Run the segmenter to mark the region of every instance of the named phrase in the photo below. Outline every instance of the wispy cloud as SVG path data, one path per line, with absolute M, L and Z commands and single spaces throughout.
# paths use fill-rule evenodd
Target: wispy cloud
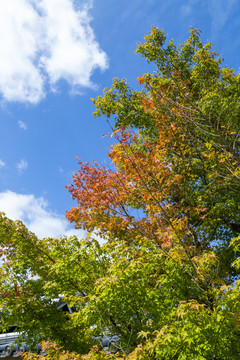
M 0 169 L 6 166 L 6 163 L 2 160 L 0 158 Z
M 0 22 L 0 60 L 1 64 L 0 71 L 0 92 L 4 100 L 22 102 L 37 103 L 46 96 L 47 88 L 56 89 L 57 83 L 60 79 L 64 79 L 71 87 L 71 91 L 76 92 L 81 88 L 93 86 L 91 79 L 92 72 L 97 68 L 104 70 L 107 66 L 107 56 L 100 48 L 90 24 L 89 9 L 92 1 L 82 1 L 82 6 L 76 4 L 75 0 L 12 0 L 1 3 Z
M 21 159 L 17 164 L 16 167 L 18 171 L 20 174 L 25 170 L 28 168 L 28 163 L 25 159 Z
M 181 15 L 186 16 L 190 15 L 192 12 L 192 6 L 191 8 L 190 4 L 185 5 L 187 4 L 183 5 L 180 7 L 180 9 Z
M 7 191 L 0 193 L 0 211 L 5 212 L 8 217 L 14 220 L 21 220 L 27 226 L 29 230 L 35 233 L 39 238 L 48 237 L 57 237 L 61 235 L 68 235 L 66 236 L 76 235 L 82 238 L 85 234 L 85 232 L 81 230 L 76 230 L 72 229 L 70 225 L 64 217 L 52 211 L 48 208 L 48 204 L 46 200 L 41 197 L 37 198 L 32 194 L 29 195 L 25 194 L 20 194 L 7 190 Z
M 227 0 L 229 1 L 221 0 L 210 0 L 208 3 L 208 9 L 212 19 L 211 24 L 213 35 L 213 36 L 217 36 L 217 35 L 222 28 L 223 28 L 230 18 L 230 16 L 234 10 L 234 5 L 237 4 L 237 0 Z
M 27 130 L 27 126 L 26 123 L 22 122 L 24 121 L 19 120 L 18 123 L 19 127 L 24 130 Z

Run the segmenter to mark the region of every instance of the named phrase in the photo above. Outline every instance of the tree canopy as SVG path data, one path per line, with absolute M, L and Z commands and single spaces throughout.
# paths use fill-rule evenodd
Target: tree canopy
M 78 162 L 79 168 L 73 175 L 73 184 L 66 187 L 78 204 L 65 214 L 76 228 L 82 228 L 101 237 L 105 241 L 101 245 L 89 235 L 86 239 L 66 238 L 40 240 L 26 229 L 21 222 L 13 222 L 2 215 L 0 222 L 0 234 L 2 267 L 0 272 L 1 322 L 3 329 L 16 322 L 23 335 L 31 339 L 52 341 L 58 345 L 50 345 L 48 358 L 99 359 L 111 358 L 152 360 L 157 359 L 207 359 L 239 359 L 240 311 L 239 275 L 240 219 L 239 202 L 240 192 L 239 113 L 240 77 L 231 69 L 222 66 L 223 61 L 211 43 L 201 42 L 200 31 L 193 29 L 185 43 L 177 47 L 172 40 L 167 46 L 165 32 L 153 27 L 151 32 L 136 50 L 150 63 L 155 63 L 157 69 L 151 74 L 144 74 L 138 78 L 142 90 L 132 90 L 125 80 L 114 79 L 112 87 L 104 90 L 103 95 L 93 100 L 96 107 L 95 116 L 105 116 L 111 125 L 114 142 L 109 154 L 114 167 L 106 169 L 102 164 Z M 109 356 L 95 346 L 103 336 L 117 336 L 116 353 Z M 70 315 L 57 310 L 52 300 L 62 294 L 64 302 L 76 307 L 77 311 Z

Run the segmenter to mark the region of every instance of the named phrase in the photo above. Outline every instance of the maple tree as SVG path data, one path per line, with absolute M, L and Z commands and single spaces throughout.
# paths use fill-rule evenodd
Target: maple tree
M 239 135 L 239 113 L 240 77 L 230 69 L 222 67 L 222 60 L 211 44 L 201 42 L 199 30 L 191 30 L 189 38 L 180 46 L 175 46 L 172 40 L 167 46 L 165 33 L 154 27 L 145 42 L 138 45 L 137 51 L 148 61 L 157 64 L 154 74 L 145 74 L 137 78 L 143 89 L 139 91 L 131 90 L 126 81 L 115 79 L 110 89 L 105 89 L 103 95 L 93 100 L 96 107 L 95 116 L 106 116 L 112 125 L 112 132 L 115 142 L 109 154 L 115 168 L 109 169 L 97 163 L 78 162 L 79 168 L 73 175 L 73 184 L 66 187 L 78 204 L 67 213 L 67 217 L 78 228 L 97 233 L 106 242 L 101 245 L 90 237 L 80 240 L 75 237 L 39 240 L 19 222 L 15 223 L 2 216 L 0 223 L 1 258 L 5 257 L 1 272 L 1 305 L 10 310 L 2 314 L 2 324 L 11 324 L 17 317 L 19 328 L 31 338 L 51 340 L 59 345 L 49 345 L 49 359 L 98 359 L 113 358 L 118 359 L 238 359 L 240 351 L 239 338 L 240 334 L 239 251 L 240 244 L 239 179 L 240 174 Z M 102 336 L 118 336 L 117 354 L 106 354 L 94 347 Z M 76 306 L 77 312 L 67 315 L 57 311 L 49 299 L 64 293 L 64 301 Z

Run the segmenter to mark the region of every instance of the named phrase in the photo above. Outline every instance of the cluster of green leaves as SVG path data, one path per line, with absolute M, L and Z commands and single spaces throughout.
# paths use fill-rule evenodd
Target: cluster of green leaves
M 239 178 L 240 174 L 239 129 L 239 77 L 230 69 L 221 67 L 222 60 L 210 44 L 202 43 L 198 30 L 192 30 L 186 42 L 178 47 L 172 42 L 165 47 L 166 35 L 154 27 L 144 43 L 138 45 L 137 51 L 148 61 L 157 64 L 154 74 L 145 74 L 138 78 L 143 87 L 141 91 L 132 91 L 125 81 L 114 79 L 113 86 L 94 101 L 96 107 L 95 116 L 106 116 L 113 124 L 115 143 L 109 154 L 115 166 L 115 171 L 93 164 L 79 162 L 79 170 L 73 175 L 73 184 L 67 187 L 78 205 L 67 212 L 67 217 L 77 227 L 98 233 L 106 242 L 101 245 L 90 237 L 80 240 L 75 237 L 39 240 L 19 222 L 13 222 L 2 215 L 0 219 L 0 237 L 2 266 L 0 274 L 1 318 L 2 330 L 15 322 L 29 341 L 51 340 L 48 346 L 48 359 L 98 359 L 185 360 L 240 359 L 240 302 L 239 259 L 240 243 Z M 118 336 L 117 354 L 106 354 L 96 347 L 102 337 Z M 64 297 L 63 301 L 76 306 L 77 312 L 68 314 L 58 311 L 52 299 L 57 298 L 62 293 Z M 42 356 L 31 355 L 34 360 Z
M 47 339 L 54 341 L 68 349 L 86 353 L 93 341 L 94 331 L 89 330 L 92 324 L 85 321 L 80 309 L 85 309 L 84 305 L 87 301 L 87 295 L 91 295 L 92 285 L 98 277 L 103 276 L 108 262 L 105 258 L 102 250 L 96 241 L 88 239 L 80 241 L 76 237 L 40 240 L 32 233 L 28 231 L 20 221 L 14 222 L 1 214 L 0 222 L 1 260 L 0 287 L 1 309 L 1 323 L 2 331 L 7 331 L 9 326 L 16 324 L 29 345 L 33 345 Z M 70 320 L 70 315 L 57 308 L 60 304 L 58 300 L 62 293 L 70 306 L 76 305 L 79 310 Z
M 145 43 L 139 44 L 137 50 L 147 61 L 156 63 L 156 71 L 152 74 L 145 74 L 138 78 L 143 87 L 142 91 L 138 92 L 138 100 L 141 105 L 132 100 L 136 92 L 130 90 L 126 82 L 115 80 L 111 89 L 105 91 L 102 97 L 98 97 L 94 102 L 97 108 L 95 116 L 104 115 L 108 118 L 115 115 L 114 127 L 118 129 L 131 127 L 139 129 L 137 136 L 138 147 L 139 151 L 160 151 L 164 154 L 161 161 L 171 166 L 171 172 L 180 177 L 178 186 L 166 195 L 167 201 L 176 206 L 180 206 L 183 215 L 187 216 L 189 222 L 201 239 L 201 246 L 205 247 L 213 243 L 218 244 L 217 252 L 222 251 L 222 260 L 228 262 L 228 267 L 235 256 L 228 246 L 230 239 L 235 236 L 240 222 L 239 201 L 240 190 L 239 185 L 240 154 L 239 147 L 239 100 L 240 92 L 239 81 L 240 77 L 234 73 L 232 69 L 220 67 L 223 61 L 210 43 L 203 43 L 200 38 L 200 32 L 195 29 L 190 31 L 190 37 L 180 46 L 176 46 L 171 40 L 169 45 L 165 46 L 166 37 L 163 31 L 153 28 L 151 33 L 147 36 Z
M 110 356 L 114 358 L 147 359 L 187 359 L 193 358 L 212 359 L 218 355 L 223 359 L 238 358 L 240 349 L 239 342 L 240 293 L 238 280 L 233 286 L 225 286 L 216 274 L 218 260 L 212 251 L 191 259 L 186 258 L 186 251 L 179 244 L 158 246 L 144 238 L 137 246 L 126 245 L 126 241 L 120 242 L 116 245 L 109 243 L 101 246 L 91 239 L 81 241 L 74 237 L 68 238 L 39 240 L 19 222 L 14 222 L 1 215 L 1 241 L 5 258 L 1 273 L 1 314 L 2 328 L 16 322 L 29 343 L 38 342 L 44 339 L 51 339 L 64 349 L 50 345 L 48 359 L 71 359 L 103 359 L 109 356 L 94 348 L 90 350 L 91 346 L 98 343 L 98 336 L 108 335 L 111 339 L 112 334 L 119 335 L 119 354 Z M 72 314 L 65 313 L 59 310 L 49 298 L 53 299 L 64 292 L 64 301 L 77 307 L 77 312 Z M 235 247 L 239 246 L 239 239 L 234 239 Z M 34 358 L 42 359 L 36 355 L 25 355 Z M 235 266 L 239 266 L 237 260 Z

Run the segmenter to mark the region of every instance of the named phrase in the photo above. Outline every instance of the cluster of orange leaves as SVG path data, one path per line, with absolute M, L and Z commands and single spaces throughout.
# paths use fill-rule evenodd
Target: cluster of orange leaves
M 172 204 L 169 195 L 180 191 L 181 176 L 173 171 L 174 163 L 170 166 L 165 160 L 169 153 L 169 148 L 174 145 L 171 141 L 180 141 L 177 127 L 166 127 L 166 117 L 162 116 L 158 121 L 159 137 L 158 141 L 150 141 L 139 144 L 135 132 L 121 129 L 113 133 L 118 139 L 117 145 L 113 146 L 109 155 L 115 167 L 114 171 L 94 162 L 90 163 L 78 162 L 79 168 L 73 175 L 73 184 L 66 187 L 71 194 L 73 199 L 77 201 L 78 205 L 67 212 L 66 217 L 78 228 L 83 228 L 89 231 L 97 230 L 101 236 L 112 234 L 115 238 L 119 236 L 131 239 L 140 234 L 164 246 L 169 246 L 173 242 L 168 238 L 173 236 L 173 230 L 171 225 L 174 219 L 178 219 L 178 223 L 174 223 L 176 227 L 184 228 L 185 217 L 179 220 L 179 213 L 178 204 Z M 130 209 L 139 209 L 138 214 Z

